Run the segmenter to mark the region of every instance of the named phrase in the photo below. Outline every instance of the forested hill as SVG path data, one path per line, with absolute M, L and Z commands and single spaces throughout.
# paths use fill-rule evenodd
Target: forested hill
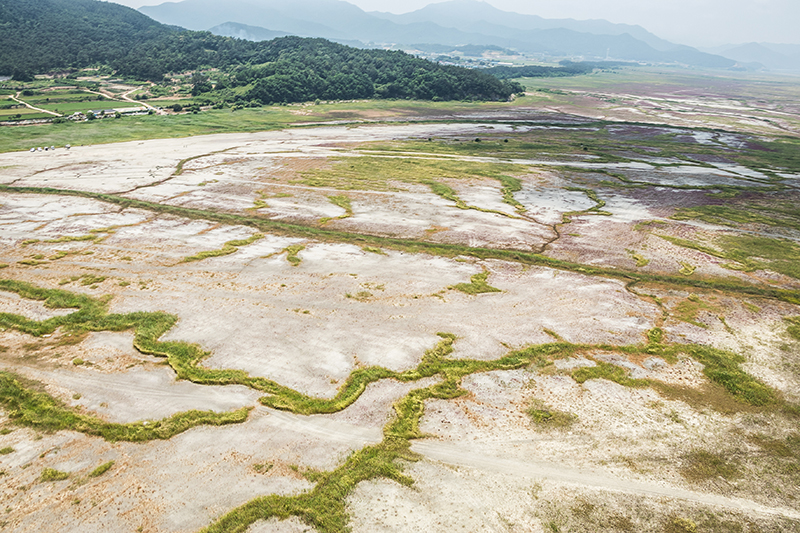
M 131 50 L 140 45 L 157 40 L 175 32 L 173 28 L 161 24 L 134 10 L 118 4 L 88 0 L 0 0 L 0 75 L 14 74 L 18 77 L 45 72 L 52 69 L 90 66 L 94 64 L 108 64 L 123 57 Z
M 18 79 L 58 69 L 75 69 L 107 64 L 120 75 L 155 81 L 172 72 L 218 69 L 216 90 L 239 86 L 238 97 L 263 103 L 379 97 L 395 98 L 504 100 L 522 89 L 517 83 L 500 80 L 484 72 L 435 64 L 398 51 L 361 50 L 318 39 L 287 37 L 265 42 L 252 42 L 161 25 L 134 10 L 117 4 L 90 0 L 0 0 L 0 75 L 12 75 Z M 199 77 L 195 92 L 211 91 L 212 85 Z

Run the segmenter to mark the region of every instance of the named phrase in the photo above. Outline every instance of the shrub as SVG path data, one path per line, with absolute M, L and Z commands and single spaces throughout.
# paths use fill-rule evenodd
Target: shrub
M 50 468 L 45 468 L 40 477 L 41 482 L 51 482 L 64 480 L 69 478 L 70 474 L 65 472 L 63 472 Z
M 114 466 L 115 462 L 113 461 L 109 461 L 99 466 L 90 473 L 89 472 L 89 477 L 93 478 L 98 477 L 105 473 Z

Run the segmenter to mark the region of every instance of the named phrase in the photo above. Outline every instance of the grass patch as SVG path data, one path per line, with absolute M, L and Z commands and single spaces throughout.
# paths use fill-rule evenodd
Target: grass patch
M 566 224 L 570 223 L 573 216 L 584 215 L 590 214 L 604 216 L 612 216 L 612 213 L 601 210 L 606 204 L 605 200 L 600 199 L 596 192 L 592 189 L 577 187 L 565 187 L 564 190 L 584 193 L 591 201 L 596 202 L 594 206 L 585 210 L 568 212 L 562 214 L 562 224 Z
M 650 262 L 650 260 L 644 257 L 640 254 L 632 250 L 627 250 L 627 252 L 635 262 L 637 267 L 640 268 L 647 266 Z
M 100 476 L 104 474 L 108 471 L 114 466 L 115 462 L 113 461 L 109 461 L 94 469 L 94 470 L 87 475 L 91 478 L 95 478 Z
M 590 367 L 581 367 L 571 372 L 571 375 L 575 381 L 581 384 L 591 379 L 604 379 L 615 382 L 626 387 L 647 387 L 651 384 L 649 380 L 630 378 L 628 371 L 624 368 L 601 361 L 596 361 L 596 366 Z
M 751 443 L 755 444 L 761 448 L 763 452 L 770 456 L 785 459 L 800 459 L 800 433 L 795 432 L 782 439 L 776 439 L 763 435 L 751 435 L 748 439 Z
M 330 187 L 342 190 L 398 191 L 398 183 L 425 185 L 429 187 L 433 193 L 455 203 L 460 209 L 476 209 L 510 216 L 506 213 L 486 210 L 465 204 L 451 187 L 440 181 L 444 179 L 495 179 L 501 183 L 504 201 L 518 209 L 525 208 L 513 199 L 513 193 L 521 189 L 521 181 L 508 174 L 527 172 L 527 166 L 507 163 L 488 163 L 427 158 L 361 156 L 363 157 L 344 157 L 333 159 L 332 169 L 316 169 L 303 173 L 296 183 L 318 187 Z
M 100 276 L 88 274 L 79 278 L 82 286 L 88 286 L 97 285 L 101 283 L 107 279 L 107 276 Z
M 445 199 L 454 203 L 457 208 L 465 210 L 469 210 L 470 209 L 488 213 L 492 213 L 507 217 L 511 215 L 503 212 L 479 207 L 466 204 L 457 194 L 456 191 L 446 184 L 432 180 L 427 180 L 422 182 L 429 186 L 433 193 Z
M 236 240 L 229 241 L 223 244 L 223 247 L 217 250 L 207 251 L 201 252 L 195 255 L 186 257 L 181 261 L 182 263 L 198 261 L 209 258 L 229 255 L 235 253 L 239 247 L 246 246 L 264 238 L 264 234 L 257 233 L 246 239 Z
M 60 471 L 50 468 L 45 468 L 39 478 L 41 482 L 52 482 L 64 480 L 68 479 L 70 476 L 70 474 L 65 472 Z
M 636 224 L 633 229 L 636 231 L 649 231 L 659 226 L 666 225 L 667 222 L 661 220 L 650 220 L 646 221 L 643 221 Z
M 271 206 L 262 198 L 258 198 L 254 200 L 252 209 L 257 209 L 268 208 Z M 203 182 L 204 186 L 205 182 Z
M 1 449 L 0 450 L 0 455 L 7 455 L 12 453 L 15 452 L 15 449 L 11 447 L 5 447 Z
M 717 238 L 714 242 L 714 247 L 708 246 L 688 240 L 667 236 L 659 235 L 659 237 L 679 246 L 696 250 L 732 262 L 722 266 L 728 269 L 749 272 L 761 269 L 768 269 L 800 280 L 800 247 L 793 241 L 748 235 L 728 235 Z
M 744 357 L 729 351 L 698 345 L 673 345 L 663 348 L 662 353 L 674 356 L 684 353 L 704 365 L 703 373 L 713 382 L 721 386 L 737 400 L 756 407 L 776 406 L 782 403 L 778 394 L 774 390 L 748 374 L 741 369 L 740 365 L 746 361 Z
M 329 196 L 328 199 L 332 204 L 338 206 L 346 211 L 346 216 L 352 216 L 353 213 L 350 198 L 344 195 L 336 195 L 334 196 Z
M 368 299 L 374 295 L 368 291 L 360 291 L 354 295 L 348 292 L 345 296 L 348 298 L 354 299 L 358 301 L 364 302 L 370 300 Z
M 787 327 L 787 334 L 792 338 L 796 340 L 800 341 L 800 317 L 787 317 L 783 319 L 789 324 Z
M 664 527 L 664 533 L 698 533 L 698 528 L 696 523 L 690 519 L 679 517 L 672 517 Z
M 775 227 L 782 227 L 800 230 L 800 209 L 794 206 L 784 206 L 766 207 L 750 204 L 746 206 L 736 205 L 706 205 L 677 209 L 671 219 L 680 221 L 689 220 L 698 220 L 714 224 L 732 227 L 739 227 L 751 224 L 757 224 Z
M 158 439 L 166 440 L 193 427 L 201 425 L 222 425 L 245 422 L 251 408 L 244 408 L 228 413 L 204 412 L 195 410 L 177 414 L 159 421 L 146 421 L 124 424 L 109 423 L 92 416 L 79 413 L 46 393 L 37 391 L 30 387 L 17 375 L 3 370 L 0 374 L 0 403 L 4 408 L 13 423 L 43 431 L 71 430 L 94 436 L 98 436 L 112 442 L 117 441 L 142 442 Z
M 291 245 L 284 249 L 287 255 L 286 256 L 287 261 L 294 267 L 299 266 L 303 259 L 298 256 L 299 252 L 305 249 L 305 245 L 301 244 L 297 244 L 295 245 Z
M 363 251 L 380 255 L 388 255 L 388 254 L 379 248 L 375 247 L 367 246 L 362 247 Z
M 264 474 L 268 472 L 273 468 L 273 464 L 271 463 L 264 463 L 262 464 L 257 464 L 253 465 L 253 469 L 258 473 L 262 473 Z
M 526 412 L 534 426 L 540 429 L 566 429 L 572 426 L 577 420 L 577 416 L 571 413 L 557 410 L 550 407 L 540 400 L 534 399 Z
M 687 299 L 680 302 L 671 313 L 673 317 L 681 321 L 706 329 L 709 327 L 698 320 L 698 316 L 701 311 L 706 311 L 710 313 L 716 313 L 721 312 L 721 308 L 712 304 L 703 301 L 700 297 L 695 294 L 691 294 Z
M 325 217 L 319 222 L 323 225 L 332 220 L 339 220 L 348 218 L 353 215 L 352 207 L 350 198 L 344 195 L 336 195 L 328 197 L 329 202 L 345 210 L 345 214 L 335 217 Z
M 697 267 L 690 264 L 686 262 L 678 262 L 681 266 L 680 270 L 679 268 L 679 273 L 685 276 L 691 276 L 696 271 Z
M 470 283 L 460 283 L 447 288 L 460 291 L 466 294 L 475 295 L 486 293 L 493 293 L 502 292 L 501 290 L 491 286 L 486 282 L 489 274 L 488 270 L 472 276 Z
M 737 479 L 741 476 L 741 470 L 738 462 L 729 460 L 724 454 L 702 450 L 695 450 L 684 455 L 682 459 L 684 464 L 680 470 L 680 474 L 688 481 L 695 483 L 700 483 L 721 477 L 729 481 Z
M 523 213 L 528 210 L 519 202 L 514 198 L 513 194 L 522 190 L 522 183 L 520 179 L 511 176 L 503 175 L 499 175 L 495 177 L 502 184 L 501 193 L 503 198 L 503 202 L 514 207 L 519 213 Z
M 102 238 L 95 234 L 87 234 L 89 235 L 75 236 L 63 236 L 55 239 L 43 241 L 40 242 L 56 244 L 61 243 L 75 242 L 94 241 Z
M 664 397 L 670 400 L 677 400 L 682 401 L 698 410 L 711 409 L 722 414 L 733 414 L 758 410 L 750 404 L 739 400 L 721 385 L 712 381 L 699 387 L 673 385 L 657 381 L 651 381 L 651 387 Z

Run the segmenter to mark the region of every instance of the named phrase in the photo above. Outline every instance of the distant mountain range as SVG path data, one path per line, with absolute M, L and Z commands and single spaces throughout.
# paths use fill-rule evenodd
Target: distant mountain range
M 411 13 L 400 15 L 365 11 L 343 0 L 238 0 L 184 0 L 139 8 L 141 12 L 160 22 L 196 30 L 208 30 L 221 35 L 260 40 L 279 34 L 289 34 L 308 37 L 320 37 L 341 42 L 359 42 L 372 45 L 409 45 L 421 44 L 446 46 L 489 45 L 542 56 L 637 61 L 657 63 L 675 63 L 699 67 L 728 68 L 737 66 L 736 60 L 668 42 L 637 26 L 610 23 L 604 20 L 550 20 L 535 16 L 506 12 L 478 0 L 453 0 L 431 5 Z
M 736 61 L 742 64 L 747 64 L 754 68 L 762 67 L 772 71 L 800 72 L 800 45 L 765 43 L 749 43 L 745 44 L 720 46 L 709 51 Z

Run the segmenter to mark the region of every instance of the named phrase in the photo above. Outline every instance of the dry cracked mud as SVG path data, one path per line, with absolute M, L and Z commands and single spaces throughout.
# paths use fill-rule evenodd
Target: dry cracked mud
M 59 402 L 63 409 L 116 424 L 157 421 L 192 410 L 222 413 L 253 407 L 243 423 L 193 426 L 165 440 L 115 442 L 73 427 L 51 431 L 29 422 L 4 396 L 0 419 L 0 521 L 3 531 L 216 531 L 228 513 L 261 497 L 313 495 L 322 471 L 347 476 L 352 454 L 395 438 L 386 428 L 404 415 L 402 400 L 451 379 L 446 372 L 405 380 L 448 333 L 455 339 L 445 358 L 477 365 L 458 380 L 459 394 L 426 398 L 417 436 L 405 438 L 413 454 L 393 459 L 413 485 L 375 473 L 337 496 L 352 531 L 800 531 L 800 435 L 796 430 L 800 392 L 800 340 L 787 329 L 800 311 L 800 283 L 780 256 L 725 256 L 728 237 L 756 236 L 790 249 L 800 241 L 796 215 L 782 215 L 783 225 L 758 219 L 673 218 L 682 209 L 721 204 L 712 196 L 738 189 L 749 195 L 797 197 L 797 169 L 670 159 L 628 151 L 625 161 L 554 149 L 478 150 L 475 144 L 519 145 L 551 132 L 499 119 L 484 122 L 333 126 L 75 147 L 68 151 L 0 154 L 0 278 L 30 287 L 87 295 L 116 315 L 167 313 L 178 319 L 158 341 L 194 344 L 206 352 L 198 366 L 214 371 L 236 370 L 333 404 L 353 373 L 380 366 L 393 374 L 360 388 L 354 401 L 314 415 L 258 402 L 267 393 L 249 382 L 208 384 L 197 378 L 177 379 L 174 362 L 141 349 L 132 330 L 61 328 L 38 336 L 20 330 L 21 317 L 36 323 L 78 312 L 43 303 L 5 284 L 0 291 L 0 371 Z M 231 530 L 255 532 L 334 531 L 313 515 L 294 511 L 243 517 Z M 608 127 L 609 135 L 636 141 L 677 132 L 702 144 L 712 138 L 722 157 L 734 157 L 721 137 L 679 125 Z M 750 401 L 693 348 L 699 345 L 736 360 L 737 378 L 769 391 L 770 401 Z M 482 367 L 527 347 L 550 344 L 552 356 L 507 368 Z M 347 173 L 366 157 L 375 157 L 363 180 Z M 396 161 L 420 165 L 419 176 L 391 168 Z M 64 480 L 44 481 L 46 468 L 69 474 Z M 111 460 L 114 466 L 94 478 L 89 473 Z M 520 185 L 504 197 L 507 175 Z M 447 165 L 464 166 L 464 178 L 454 176 Z

